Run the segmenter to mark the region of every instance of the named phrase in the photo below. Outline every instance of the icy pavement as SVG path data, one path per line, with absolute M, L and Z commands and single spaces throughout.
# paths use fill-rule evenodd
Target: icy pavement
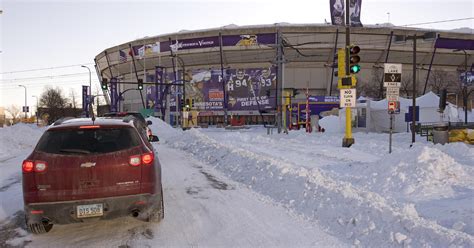
M 0 163 L 0 167 L 3 169 L 0 196 L 3 216 L 0 220 L 0 247 L 18 246 L 41 247 L 209 247 L 348 247 L 348 245 L 320 228 L 316 223 L 309 222 L 289 211 L 269 198 L 264 197 L 242 185 L 227 178 L 207 164 L 196 160 L 190 155 L 168 147 L 164 144 L 157 144 L 157 157 L 162 162 L 165 206 L 165 218 L 160 224 L 147 223 L 128 217 L 107 221 L 96 221 L 66 225 L 55 225 L 51 232 L 43 235 L 32 235 L 27 232 L 23 220 L 21 188 L 21 162 L 28 154 L 32 148 L 24 150 L 14 150 L 19 155 Z

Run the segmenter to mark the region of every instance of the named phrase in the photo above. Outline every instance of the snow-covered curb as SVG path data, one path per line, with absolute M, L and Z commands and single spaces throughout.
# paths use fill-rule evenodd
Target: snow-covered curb
M 384 198 L 376 193 L 355 188 L 352 184 L 335 180 L 330 176 L 317 169 L 310 170 L 279 161 L 269 157 L 263 157 L 250 151 L 235 147 L 231 145 L 224 145 L 195 129 L 184 132 L 173 132 L 166 132 L 165 142 L 174 147 L 188 152 L 202 160 L 212 165 L 229 177 L 250 187 L 261 194 L 265 195 L 312 220 L 316 220 L 330 232 L 355 245 L 378 247 L 409 245 L 417 247 L 427 245 L 439 247 L 459 246 L 468 247 L 474 246 L 474 240 L 471 235 L 443 227 L 434 222 L 419 217 L 413 205 L 407 204 L 401 205 L 395 202 L 389 202 Z

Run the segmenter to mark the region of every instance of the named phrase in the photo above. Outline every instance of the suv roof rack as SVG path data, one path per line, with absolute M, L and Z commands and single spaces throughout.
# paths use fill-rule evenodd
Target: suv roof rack
M 54 122 L 53 125 L 54 126 L 60 125 L 64 122 L 68 120 L 74 119 L 76 117 L 65 117 L 61 118 Z

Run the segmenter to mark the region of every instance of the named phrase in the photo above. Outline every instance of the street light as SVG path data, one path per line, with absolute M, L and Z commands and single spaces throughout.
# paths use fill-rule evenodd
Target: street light
M 89 99 L 88 100 L 86 104 L 88 109 L 92 110 L 89 105 L 90 105 L 91 97 L 92 96 L 91 91 L 91 72 L 90 68 L 84 65 L 81 65 L 81 67 L 88 69 L 89 73 L 89 88 L 88 97 L 85 99 Z M 88 115 L 87 117 L 89 117 Z
M 39 124 L 39 117 L 38 110 L 39 106 L 38 101 L 38 97 L 34 95 L 32 97 L 36 98 L 36 117 L 37 127 Z
M 457 49 L 452 51 L 455 51 L 453 52 L 463 51 L 465 56 L 465 64 L 464 77 L 464 81 L 462 94 L 463 98 L 463 106 L 465 114 L 465 124 L 467 124 L 467 100 L 468 96 L 467 89 L 467 82 L 468 77 L 467 72 L 467 52 L 463 49 Z
M 416 75 L 416 53 L 417 39 L 431 40 L 435 39 L 437 35 L 436 34 L 435 32 L 427 32 L 422 35 L 418 36 L 417 36 L 416 32 L 414 35 L 410 36 L 406 36 L 406 40 L 413 40 L 413 91 L 412 108 L 413 112 L 412 113 L 412 144 L 415 143 L 415 139 L 416 115 L 416 98 L 417 94 Z
M 26 86 L 22 85 L 18 85 L 19 87 L 23 87 L 25 90 L 25 104 L 24 108 L 25 116 L 25 122 L 27 118 L 27 90 Z

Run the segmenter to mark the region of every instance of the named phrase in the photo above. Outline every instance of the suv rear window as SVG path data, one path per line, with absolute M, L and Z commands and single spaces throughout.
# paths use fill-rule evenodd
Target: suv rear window
M 56 154 L 92 154 L 113 152 L 128 149 L 140 145 L 140 139 L 137 132 L 133 128 L 128 127 L 124 128 L 111 128 L 89 129 L 69 129 L 49 130 L 42 136 L 36 148 L 37 151 Z

